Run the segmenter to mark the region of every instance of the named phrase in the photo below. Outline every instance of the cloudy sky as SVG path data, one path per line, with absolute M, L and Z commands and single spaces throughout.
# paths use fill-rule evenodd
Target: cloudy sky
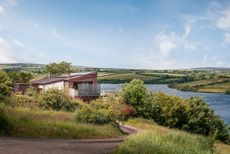
M 210 66 L 215 67 L 230 67 L 230 1 L 218 0 L 215 1 L 207 0 L 104 0 L 0 0 L 0 63 L 26 62 L 27 63 L 45 63 L 64 61 L 69 61 L 75 65 L 92 66 L 97 67 L 165 69 L 181 68 L 202 67 Z

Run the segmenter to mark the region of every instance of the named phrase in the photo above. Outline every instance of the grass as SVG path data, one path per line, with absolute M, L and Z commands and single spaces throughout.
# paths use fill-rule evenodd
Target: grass
M 65 138 L 71 139 L 94 138 L 108 138 L 122 135 L 119 129 L 109 124 L 107 125 L 102 125 L 84 124 L 75 122 L 73 118 L 73 113 L 63 112 L 50 111 L 36 110 L 31 110 L 23 108 L 18 108 L 4 107 L 4 109 L 7 114 L 8 120 L 10 123 L 11 129 L 6 134 L 10 136 L 23 137 L 28 137 L 51 138 Z
M 134 73 L 120 73 L 118 74 L 114 74 L 106 75 L 99 77 L 99 80 L 105 79 L 110 80 L 131 80 L 135 78 L 138 79 L 145 80 L 143 81 L 147 80 L 151 80 L 159 78 L 157 77 L 145 75 Z
M 184 86 L 189 85 L 187 86 L 195 87 L 197 88 L 197 92 L 202 92 L 219 93 L 225 93 L 226 90 L 230 89 L 230 81 L 226 82 L 223 81 L 228 80 L 226 79 L 222 78 L 224 79 L 209 79 L 194 81 L 182 83 L 178 84 L 178 86 Z M 219 83 L 219 82 L 223 82 L 223 83 Z M 216 82 L 218 83 L 215 83 Z
M 114 151 L 115 154 L 139 154 L 143 153 L 148 154 L 201 154 L 212 154 L 210 153 L 227 154 L 230 150 L 230 146 L 224 144 L 218 143 L 214 144 L 215 148 L 212 148 L 213 141 L 209 138 L 198 135 L 191 134 L 186 132 L 168 128 L 160 126 L 150 121 L 142 119 L 131 119 L 125 123 L 140 129 L 141 131 L 135 135 L 130 137 L 116 149 Z

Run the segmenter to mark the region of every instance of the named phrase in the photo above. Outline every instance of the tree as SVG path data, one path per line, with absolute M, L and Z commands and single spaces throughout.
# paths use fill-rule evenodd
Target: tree
M 63 61 L 59 63 L 51 63 L 47 65 L 46 64 L 46 69 L 49 74 L 54 76 L 64 74 L 70 74 L 72 72 L 72 68 L 71 63 L 70 63 Z
M 124 84 L 123 88 L 122 86 L 122 92 L 121 90 L 120 94 L 126 104 L 131 105 L 134 107 L 137 112 L 138 115 L 142 115 L 145 111 L 145 106 L 144 104 L 148 98 L 148 91 L 146 87 L 145 86 L 143 81 L 138 79 L 133 79 L 130 83 Z
M 2 100 L 7 96 L 9 96 L 12 90 L 12 82 L 5 72 L 1 71 L 0 72 L 0 100 Z
M 29 72 L 24 72 L 26 71 L 21 72 L 11 71 L 13 72 L 8 72 L 7 74 L 11 79 L 13 82 L 20 83 L 26 83 L 30 81 L 33 77 L 33 75 Z

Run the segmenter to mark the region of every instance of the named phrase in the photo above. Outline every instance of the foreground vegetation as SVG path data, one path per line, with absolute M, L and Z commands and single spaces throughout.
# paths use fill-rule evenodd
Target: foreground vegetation
M 181 131 L 160 126 L 153 122 L 148 120 L 140 119 L 130 119 L 125 123 L 134 126 L 140 130 L 139 133 L 130 137 L 116 149 L 115 149 L 113 153 L 118 154 L 136 154 L 141 153 L 150 154 L 154 153 L 155 154 L 209 154 L 215 153 L 222 154 L 226 154 L 230 151 L 230 146 L 219 143 L 215 143 L 215 142 L 212 136 L 208 137 L 209 138 L 202 136 L 188 133 Z
M 0 135 L 14 136 L 21 137 L 57 138 L 70 138 L 74 139 L 89 138 L 107 138 L 122 135 L 119 129 L 110 124 L 104 125 L 100 125 L 77 123 L 74 118 L 74 113 L 64 112 L 37 110 L 33 110 L 26 108 L 14 108 L 7 106 L 1 105 L 0 110 L 0 120 L 1 124 L 0 131 Z

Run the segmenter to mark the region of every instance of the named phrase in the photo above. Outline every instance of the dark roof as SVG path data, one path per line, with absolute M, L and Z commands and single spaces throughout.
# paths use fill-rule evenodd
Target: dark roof
M 41 84 L 42 85 L 56 82 L 62 81 L 65 79 L 61 78 L 47 78 L 49 79 L 44 79 L 32 81 L 29 83 L 34 84 Z
M 94 72 L 82 72 L 78 73 L 71 73 L 70 75 L 66 74 L 61 75 L 59 76 L 46 79 L 37 80 L 29 82 L 32 84 L 37 84 L 42 85 L 49 84 L 62 81 L 69 81 L 67 80 L 72 79 L 78 77 L 84 76 L 86 75 L 96 73 Z
M 63 74 L 57 77 L 58 78 L 66 78 L 73 77 L 82 76 L 95 73 L 96 72 L 79 72 L 77 73 Z

